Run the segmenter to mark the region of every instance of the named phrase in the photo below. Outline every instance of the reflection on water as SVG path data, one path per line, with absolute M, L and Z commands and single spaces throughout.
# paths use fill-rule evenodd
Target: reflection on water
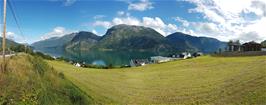
M 107 66 L 105 62 L 102 60 L 96 60 L 94 61 L 90 64 L 102 66 Z
M 128 51 L 101 51 L 97 50 L 85 51 L 66 51 L 62 49 L 43 49 L 41 52 L 48 54 L 52 56 L 56 56 L 57 57 L 61 56 L 74 61 L 77 62 L 84 62 L 87 64 L 91 64 L 105 66 L 111 65 L 116 66 L 120 66 L 129 65 L 130 60 L 133 59 L 147 59 L 151 57 L 151 56 L 162 55 L 164 54 L 158 54 L 151 52 L 146 52 Z

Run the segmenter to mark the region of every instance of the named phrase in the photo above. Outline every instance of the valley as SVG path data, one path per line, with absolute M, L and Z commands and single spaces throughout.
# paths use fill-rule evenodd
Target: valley
M 81 63 L 85 62 L 87 64 L 94 64 L 95 61 L 101 61 L 105 66 L 109 65 L 118 66 L 122 66 L 129 65 L 130 60 L 135 59 L 149 59 L 153 56 L 164 56 L 168 57 L 174 54 L 179 54 L 183 52 L 195 52 L 212 53 L 217 52 L 220 50 L 225 50 L 226 43 L 214 38 L 204 37 L 199 37 L 193 36 L 179 32 L 171 34 L 166 37 L 151 28 L 141 26 L 129 25 L 122 24 L 120 25 L 116 25 L 108 29 L 104 36 L 99 36 L 91 32 L 82 31 L 65 35 L 61 37 L 55 37 L 48 39 L 36 42 L 30 45 L 34 48 L 34 50 L 57 57 L 63 57 L 72 61 Z
M 181 104 L 236 104 L 255 104 L 257 105 L 265 103 L 266 93 L 265 94 L 266 84 L 266 56 L 244 57 L 218 57 L 204 56 L 194 59 L 182 60 L 160 64 L 156 64 L 139 67 L 120 69 L 103 70 L 99 69 L 85 68 L 74 67 L 73 65 L 59 61 L 46 61 L 57 71 L 64 74 L 66 78 L 82 89 L 87 94 L 92 97 L 95 102 L 101 104 Z
M 266 32 L 265 28 L 266 22 L 266 0 L 260 0 L 0 0 L 1 21 L 0 50 L 0 105 L 266 105 Z

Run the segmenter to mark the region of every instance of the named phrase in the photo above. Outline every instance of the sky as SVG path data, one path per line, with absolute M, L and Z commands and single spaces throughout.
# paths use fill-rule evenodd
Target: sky
M 195 36 L 203 36 L 216 38 L 222 41 L 235 40 L 240 40 L 241 42 L 254 41 L 259 42 L 266 39 L 266 0 L 9 0 L 14 11 L 22 31 L 22 35 L 18 28 L 13 17 L 11 9 L 8 4 L 7 13 L 7 37 L 21 43 L 31 43 L 53 37 L 58 37 L 75 32 L 82 31 L 89 31 L 101 36 L 105 34 L 107 29 L 115 25 L 122 24 L 135 25 L 149 27 L 154 29 L 165 36 L 175 32 L 181 32 Z M 3 0 L 0 0 L 0 12 L 3 11 Z M 2 30 L 2 17 L 3 13 L 1 12 L 1 32 Z

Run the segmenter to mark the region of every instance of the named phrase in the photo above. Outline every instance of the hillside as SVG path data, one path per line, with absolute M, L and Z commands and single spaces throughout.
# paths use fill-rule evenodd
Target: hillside
M 13 46 L 11 47 L 16 46 L 20 45 L 20 44 L 16 42 L 9 39 L 6 39 L 6 43 L 7 47 L 10 47 Z M 0 48 L 2 48 L 2 37 L 0 37 Z
M 40 50 L 42 51 L 44 49 L 55 49 L 62 48 L 68 43 L 75 37 L 76 33 L 72 33 L 72 34 L 65 35 L 61 37 L 55 37 L 44 40 L 39 41 L 32 44 L 31 43 L 32 48 L 33 46 L 35 50 Z
M 166 37 L 175 47 L 176 45 L 176 49 L 182 50 L 195 51 L 201 51 L 205 53 L 209 53 L 217 51 L 218 51 L 220 47 L 223 51 L 225 49 L 226 45 L 226 43 L 213 38 L 203 37 L 199 37 L 193 36 L 186 34 L 178 32 L 176 32 Z
M 8 59 L 7 67 L 6 71 L 0 70 L 0 104 L 3 105 L 73 105 L 73 104 L 77 105 L 81 105 L 90 104 L 91 98 L 82 92 L 79 88 L 74 85 L 68 80 L 66 79 L 62 73 L 57 72 L 45 62 L 40 58 L 24 54 L 19 54 Z
M 153 29 L 141 26 L 125 25 L 118 25 L 114 26 L 107 30 L 106 34 L 101 37 L 94 34 L 90 32 L 82 31 L 77 33 L 73 33 L 69 35 L 66 35 L 62 37 L 57 37 L 44 40 L 31 44 L 36 50 L 53 49 L 58 50 L 58 48 L 72 50 L 88 50 L 92 49 L 105 50 L 116 50 L 139 51 L 148 51 L 158 53 L 156 52 L 160 52 L 193 51 L 201 51 L 207 53 L 218 51 L 219 47 L 220 48 L 224 49 L 225 43 L 213 38 L 203 37 L 197 37 L 186 34 L 180 33 L 181 32 L 174 33 L 166 37 L 165 37 Z
M 100 41 L 96 47 L 102 49 L 106 49 L 125 50 L 143 50 L 157 52 L 161 52 L 174 50 L 170 43 L 168 43 L 167 39 L 163 36 L 154 30 L 150 28 L 140 26 L 122 25 L 113 26 L 112 28 L 108 29 L 106 33 Z
M 70 41 L 72 42 L 67 43 L 65 47 L 67 48 L 65 49 L 81 50 L 87 50 L 96 45 L 97 43 L 101 38 L 101 37 L 94 34 L 90 32 L 80 31 L 82 32 L 78 32 L 75 37 Z
M 69 64 L 56 61 L 49 61 L 49 64 L 54 66 L 56 70 L 65 74 L 66 78 L 68 78 L 75 84 L 92 97 L 95 102 L 99 102 L 103 104 L 123 104 L 121 105 L 130 104 L 170 104 L 177 105 L 175 104 L 184 105 L 199 104 L 222 105 L 262 105 L 266 103 L 266 60 L 266 56 L 248 57 L 215 57 L 205 56 L 203 57 L 193 59 L 176 61 L 162 64 L 148 65 L 143 67 L 120 69 L 106 70 L 79 68 L 75 67 Z

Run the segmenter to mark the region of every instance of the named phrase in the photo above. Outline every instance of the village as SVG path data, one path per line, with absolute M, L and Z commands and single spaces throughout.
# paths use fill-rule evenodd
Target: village
M 130 67 L 144 66 L 148 64 L 156 64 L 168 62 L 178 60 L 185 59 L 194 58 L 200 56 L 204 55 L 203 54 L 202 52 L 196 52 L 192 54 L 189 52 L 182 52 L 184 53 L 177 54 L 173 54 L 168 57 L 160 56 L 154 56 L 149 58 L 151 59 L 134 59 L 130 60 Z
M 148 65 L 149 64 L 157 64 L 173 61 L 185 59 L 195 58 L 196 57 L 201 56 L 204 54 L 201 52 L 197 52 L 190 54 L 192 53 L 186 52 L 182 52 L 184 53 L 170 55 L 169 57 L 159 56 L 153 56 L 149 58 L 145 59 L 132 59 L 129 61 L 129 65 L 124 65 L 120 67 L 118 67 L 119 68 L 135 67 Z M 105 67 L 94 65 L 89 65 L 84 62 L 80 63 L 80 62 L 69 61 L 67 62 L 77 67 L 92 68 L 102 68 L 100 69 L 104 68 L 108 69 L 109 68 L 114 68 L 114 67 L 110 67 L 110 64 L 109 67 Z M 117 67 L 115 67 L 116 69 Z
M 227 42 L 227 46 L 222 50 L 220 49 L 219 51 L 215 52 L 212 54 L 207 54 L 205 55 L 226 56 L 236 56 L 255 55 L 266 55 L 266 46 L 264 46 L 261 44 L 257 43 L 253 41 L 241 44 L 240 41 L 236 40 L 237 41 L 231 41 Z M 167 56 L 153 56 L 149 58 L 145 59 L 132 59 L 129 61 L 129 65 L 124 65 L 120 67 L 122 68 L 129 67 L 133 67 L 144 66 L 150 64 L 157 64 L 174 61 L 179 60 L 189 59 L 198 57 L 204 55 L 203 52 L 193 52 L 195 53 L 187 52 L 181 52 L 183 53 L 172 54 L 166 57 Z M 69 63 L 77 67 L 87 67 L 100 68 L 95 65 L 88 66 L 85 62 L 80 63 L 80 62 L 69 61 Z M 112 67 L 99 67 L 102 68 L 114 68 Z
M 227 51 L 232 52 L 240 52 L 255 51 L 266 51 L 266 46 L 264 46 L 261 44 L 257 43 L 253 41 L 242 44 L 241 44 L 239 40 L 235 41 L 229 41 L 228 44 Z
M 0 0 L 1 16 L 0 55 L 0 105 L 266 105 L 266 29 L 266 0 Z

